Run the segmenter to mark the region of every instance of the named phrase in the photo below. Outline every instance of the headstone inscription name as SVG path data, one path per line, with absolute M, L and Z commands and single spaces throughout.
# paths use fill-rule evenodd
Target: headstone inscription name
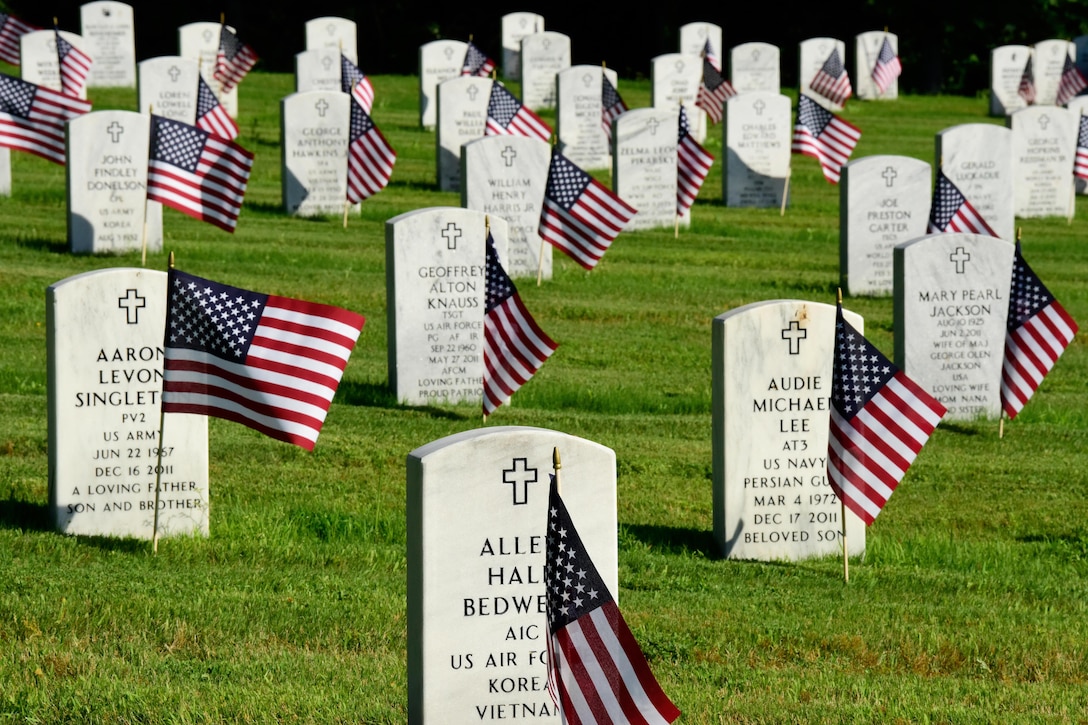
M 705 111 L 695 105 L 702 79 L 703 59 L 697 55 L 669 53 L 654 57 L 651 61 L 651 103 L 653 107 L 678 112 L 679 104 L 683 103 L 690 125 L 690 134 L 700 143 L 705 141 L 707 130 L 707 116 Z
M 678 111 L 660 108 L 640 108 L 627 111 L 615 121 L 613 167 L 613 191 L 639 211 L 626 227 L 632 230 L 674 225 L 677 220 L 677 165 Z M 690 210 L 686 210 L 679 222 L 685 226 L 690 225 Z
M 159 436 L 167 273 L 145 269 L 113 268 L 84 273 L 60 281 L 47 288 L 49 495 L 56 530 L 70 535 L 152 537 L 155 508 L 155 481 L 159 475 L 159 534 L 208 534 L 208 454 L 206 417 L 194 415 L 166 415 L 161 440 Z
M 437 91 L 436 162 L 436 175 L 439 189 L 445 191 L 458 191 L 461 187 L 460 161 L 462 144 L 484 137 L 487 124 L 487 114 L 493 81 L 489 78 L 469 76 L 459 76 L 439 84 Z
M 685 24 L 679 27 L 679 53 L 699 55 L 703 53 L 707 40 L 709 40 L 713 52 L 717 55 L 720 64 L 724 64 L 724 50 L 722 44 L 722 26 L 713 23 L 700 21 Z
M 1025 45 L 1004 45 L 991 49 L 990 76 L 990 100 L 989 113 L 993 116 L 1006 116 L 1028 105 L 1026 100 L 1019 93 L 1020 83 L 1028 61 L 1032 56 L 1032 49 Z
M 437 121 L 437 87 L 442 82 L 460 76 L 468 44 L 462 41 L 445 39 L 429 42 L 419 47 L 419 73 L 420 87 L 419 91 L 420 125 L 425 128 L 435 128 Z
M 99 0 L 82 5 L 80 9 L 81 33 L 85 43 L 85 50 L 93 59 L 86 85 L 93 87 L 136 87 L 135 31 L 133 9 L 130 5 L 112 0 Z
M 522 38 L 521 53 L 522 104 L 534 110 L 556 107 L 556 74 L 562 70 L 571 66 L 571 38 L 564 34 L 552 31 L 542 31 Z
M 1076 48 L 1071 41 L 1060 39 L 1049 39 L 1035 43 L 1033 53 L 1036 95 L 1035 105 L 1055 105 L 1066 59 L 1075 57 Z
M 777 46 L 762 42 L 750 42 L 733 47 L 730 52 L 730 73 L 731 85 L 738 94 L 754 91 L 760 91 L 777 94 L 780 90 L 780 50 Z
M 295 92 L 303 92 L 316 90 L 323 91 L 341 91 L 341 70 L 340 51 L 336 49 L 322 48 L 312 48 L 295 55 Z
M 773 300 L 746 305 L 714 318 L 712 331 L 713 491 L 714 538 L 725 556 L 732 559 L 795 560 L 841 552 L 842 506 L 827 481 L 828 426 L 833 372 L 836 306 L 798 300 Z M 847 513 L 847 536 L 850 555 L 863 553 L 865 545 L 865 525 L 857 516 Z M 844 310 L 847 321 L 862 333 L 863 320 L 859 315 Z
M 538 232 L 551 158 L 551 149 L 548 143 L 539 139 L 520 136 L 488 136 L 463 145 L 461 158 L 462 172 L 461 203 L 464 207 L 504 218 L 509 225 L 509 253 L 501 256 L 505 270 L 513 278 L 536 277 L 539 271 L 542 279 L 552 279 L 552 244 L 543 244 Z
M 894 250 L 895 289 L 894 294 L 895 364 L 948 408 L 946 420 L 972 420 L 979 417 L 996 418 L 1000 413 L 1000 388 L 1014 250 L 1012 242 L 975 234 L 947 233 L 930 235 L 897 245 Z
M 287 213 L 302 216 L 343 214 L 346 205 L 348 150 L 350 123 L 350 96 L 339 91 L 310 91 L 286 96 L 281 100 L 282 176 L 281 182 L 284 203 Z M 358 214 L 361 205 L 354 204 L 351 209 Z
M 520 56 L 522 39 L 526 36 L 546 30 L 543 16 L 535 13 L 527 12 L 514 12 L 503 15 L 501 25 L 503 51 L 502 56 L 503 77 L 513 80 L 521 80 L 521 69 Z
M 1014 185 L 1015 215 L 1023 218 L 1052 216 L 1071 217 L 1074 211 L 1075 193 L 1073 171 L 1079 125 L 1079 115 L 1065 108 L 1034 106 L 1016 112 L 1009 117 L 1015 178 Z
M 610 149 L 607 135 L 602 124 L 602 76 L 607 76 L 614 87 L 618 87 L 618 77 L 615 71 L 592 65 L 577 65 L 561 70 L 557 75 L 557 135 L 560 152 L 574 163 L 584 169 L 595 169 L 608 168 L 610 161 Z
M 161 251 L 163 241 L 161 204 L 146 199 L 149 148 L 150 116 L 130 111 L 92 111 L 67 123 L 67 148 L 66 179 L 68 239 L 70 251 L 77 253 L 124 252 L 142 249 L 145 243 L 148 251 Z
M 893 293 L 893 249 L 895 245 L 926 234 L 932 194 L 932 172 L 930 164 L 910 157 L 894 155 L 874 155 L 853 160 L 843 166 L 840 182 L 840 277 L 842 286 L 852 295 L 879 295 Z
M 195 60 L 178 56 L 161 56 L 141 61 L 138 66 L 139 74 L 138 104 L 142 112 L 151 112 L 156 115 L 193 125 L 195 124 L 198 93 L 199 66 Z
M 1003 239 L 1010 240 L 1014 238 L 1014 178 L 1011 130 L 993 124 L 971 123 L 946 128 L 936 134 L 936 160 L 937 164 L 994 231 Z
M 792 132 L 791 103 L 789 97 L 776 93 L 753 91 L 730 98 L 724 105 L 723 146 L 726 150 L 726 161 L 723 176 L 723 197 L 727 206 L 742 207 L 779 207 L 786 192 L 785 183 L 789 174 Z
M 614 451 L 596 443 L 553 430 L 518 427 L 499 427 L 467 431 L 429 443 L 409 453 L 407 461 L 408 663 L 409 721 L 455 725 L 518 718 L 554 724 L 560 719 L 547 690 L 547 621 L 543 579 L 548 513 L 548 489 L 554 449 L 561 455 L 561 493 L 588 553 L 613 596 L 617 596 L 616 475 Z
M 508 257 L 508 234 L 506 220 L 473 210 L 450 207 L 431 207 L 401 214 L 386 222 L 386 262 L 388 379 L 398 402 L 409 405 L 427 405 L 482 401 L 484 319 L 486 291 L 486 269 L 485 260 L 486 224 L 489 220 L 498 255 L 504 266 Z
M 20 37 L 20 79 L 57 91 L 62 91 L 55 31 L 50 29 L 29 32 Z M 87 52 L 84 40 L 80 35 L 66 31 L 60 31 L 60 36 L 74 47 Z M 85 83 L 79 97 L 85 100 L 87 96 L 87 87 Z
M 326 16 L 311 19 L 305 23 L 305 50 L 323 49 L 334 51 L 338 54 L 342 52 L 350 60 L 358 66 L 357 37 L 357 25 L 355 21 L 339 17 Z
M 833 111 L 841 110 L 843 105 L 832 101 L 821 94 L 811 90 L 811 83 L 828 59 L 833 50 L 837 50 L 839 59 L 843 66 L 845 73 L 846 64 L 845 45 L 844 41 L 827 37 L 817 37 L 804 40 L 799 45 L 799 93 L 807 95 L 823 107 Z M 854 79 L 850 78 L 852 86 Z
M 203 21 L 190 23 L 179 27 L 179 55 L 197 61 L 200 72 L 215 94 L 219 102 L 233 119 L 238 119 L 238 85 L 233 86 L 230 91 L 223 93 L 222 84 L 214 78 L 221 31 L 220 23 Z M 227 24 L 228 31 L 236 32 L 235 28 Z
M 894 53 L 898 54 L 898 35 L 884 31 L 868 31 L 857 35 L 855 41 L 855 73 L 851 79 L 856 97 L 865 100 L 892 100 L 898 98 L 898 78 L 892 80 L 882 94 L 871 76 L 886 37 Z

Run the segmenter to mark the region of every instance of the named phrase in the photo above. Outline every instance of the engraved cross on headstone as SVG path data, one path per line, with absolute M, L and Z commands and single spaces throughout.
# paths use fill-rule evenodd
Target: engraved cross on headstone
M 549 51 L 550 49 L 551 41 L 552 40 L 545 38 L 541 44 L 545 51 Z
M 176 83 L 182 71 L 176 65 L 172 65 L 168 71 L 168 75 L 170 76 L 171 82 Z
M 761 116 L 764 109 L 766 105 L 762 99 L 757 99 L 752 106 L 755 111 L 757 116 Z
M 330 70 L 334 62 L 333 57 L 326 55 L 322 57 L 321 62 L 325 70 L 328 71 Z
M 758 62 L 760 58 L 761 52 L 759 49 L 753 49 L 751 54 L 752 62 Z
M 897 176 L 897 172 L 894 167 L 889 166 L 884 169 L 881 175 L 884 179 L 888 188 L 892 187 Z
M 146 298 L 139 295 L 137 289 L 129 288 L 126 292 L 125 296 L 118 298 L 119 302 L 119 308 L 126 310 L 126 318 L 127 324 L 138 324 L 138 310 L 146 307 Z
M 971 259 L 971 255 L 962 246 L 956 248 L 954 252 L 950 255 L 949 259 L 956 264 L 956 274 L 963 274 L 965 271 L 965 264 Z
M 582 76 L 584 87 L 589 88 L 592 84 L 593 78 L 591 74 L 587 73 Z
M 479 89 L 477 85 L 473 84 L 468 86 L 466 90 L 466 94 L 468 95 L 470 101 L 474 102 L 476 97 L 479 93 Z
M 454 52 L 452 48 L 448 47 L 443 49 L 443 53 L 447 59 L 447 61 L 451 60 L 452 56 Z
M 517 156 L 517 151 L 510 146 L 506 146 L 501 154 L 507 167 L 512 167 Z
M 314 109 L 317 110 L 319 117 L 324 118 L 326 113 L 328 109 L 328 104 L 324 98 L 315 103 Z
M 109 135 L 112 143 L 118 143 L 121 135 L 124 131 L 124 127 L 120 125 L 117 121 L 113 121 L 107 128 L 106 131 Z
M 336 33 L 336 27 L 334 23 L 329 23 L 326 27 L 326 33 L 331 37 Z
M 444 230 L 442 230 L 441 235 L 446 239 L 448 249 L 452 250 L 456 250 L 457 241 L 462 234 L 460 229 L 453 222 L 449 222 Z
M 807 337 L 807 329 L 801 328 L 798 320 L 791 320 L 789 326 L 781 331 L 781 338 L 789 341 L 789 355 L 796 355 L 800 353 L 800 342 Z
M 1051 121 L 1048 115 L 1043 114 L 1038 119 L 1038 123 L 1041 128 L 1044 132 Z
M 523 505 L 528 503 L 527 490 L 527 485 L 538 481 L 537 469 L 527 467 L 527 458 L 512 458 L 512 468 L 503 470 L 503 483 L 513 486 L 513 505 Z
M 685 62 L 678 58 L 675 62 L 674 67 L 677 73 L 679 73 L 683 71 L 685 67 Z
M 202 33 L 202 38 L 205 44 L 209 44 L 211 42 L 213 33 L 210 29 L 205 29 Z
M 656 131 L 658 126 L 660 122 L 655 118 L 651 118 L 647 120 L 646 124 L 649 129 L 651 135 L 656 135 Z

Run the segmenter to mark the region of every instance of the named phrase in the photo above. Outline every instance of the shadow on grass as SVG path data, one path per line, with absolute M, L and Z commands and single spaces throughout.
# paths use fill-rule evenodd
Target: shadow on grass
M 0 502 L 0 527 L 11 529 L 18 529 L 34 531 L 49 531 L 53 529 L 48 505 L 10 499 Z
M 723 558 L 714 540 L 712 532 L 679 527 L 633 524 L 622 526 L 626 535 L 655 550 L 671 554 L 698 553 L 709 559 L 719 559 Z
M 972 424 L 961 424 L 953 422 L 941 422 L 939 427 L 943 430 L 962 435 L 971 436 L 976 436 L 980 434 L 979 429 Z
M 16 245 L 30 249 L 58 254 L 68 254 L 69 250 L 67 241 L 37 238 L 29 239 L 25 238 L 16 240 Z
M 391 410 L 403 410 L 426 414 L 434 418 L 460 421 L 478 417 L 479 413 L 470 414 L 447 408 L 432 406 L 413 406 L 400 404 L 396 399 L 395 395 L 386 384 L 341 382 L 336 396 L 344 403 L 349 405 L 384 408 Z

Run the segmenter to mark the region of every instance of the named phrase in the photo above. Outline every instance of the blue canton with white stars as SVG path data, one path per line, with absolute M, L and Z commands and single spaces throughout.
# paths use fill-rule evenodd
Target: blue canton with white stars
M 844 319 L 840 309 L 836 324 L 836 343 L 832 390 L 832 403 L 841 414 L 848 418 L 852 417 L 867 404 L 898 370 L 895 366 Z
M 547 607 L 550 631 L 555 632 L 574 620 L 611 601 L 612 597 L 588 555 L 559 494 L 553 476 L 550 490 L 545 572 L 547 592 Z
M 497 83 L 495 83 L 489 102 L 488 115 L 504 127 L 508 127 L 514 117 L 520 109 L 521 105 L 511 93 Z
M 487 237 L 486 248 L 486 296 L 485 311 L 490 312 L 516 293 L 516 287 L 500 263 L 494 241 L 490 233 Z
M 1077 146 L 1081 148 L 1088 148 L 1088 116 L 1082 115 L 1080 121 Z
M 1014 330 L 1054 301 L 1053 296 L 1033 271 L 1022 258 L 1018 244 L 1013 268 L 1012 287 L 1007 325 L 1008 330 Z
M 196 116 L 200 118 L 204 116 L 218 105 L 218 101 L 210 87 L 205 81 L 198 83 L 198 92 Z
M 586 173 L 559 153 L 553 152 L 546 189 L 546 197 L 557 203 L 564 209 L 569 211 L 577 202 L 591 181 L 591 177 Z
M 937 228 L 944 230 L 965 201 L 965 197 L 941 171 L 936 188 L 931 213 L 931 223 Z
M 341 53 L 341 75 L 342 79 L 341 86 L 343 92 L 350 93 L 354 87 L 364 76 L 360 69 L 345 56 Z
M 370 117 L 358 102 L 353 101 L 351 105 L 350 136 L 350 141 L 354 142 L 368 133 L 375 127 Z
M 196 172 L 207 139 L 209 134 L 193 126 L 153 115 L 151 133 L 151 160 L 163 161 L 183 169 L 192 173 Z
M 33 84 L 12 77 L 4 76 L 0 78 L 0 111 L 24 118 L 29 116 L 35 95 L 35 88 Z
M 798 122 L 810 130 L 815 136 L 820 136 L 833 118 L 833 114 L 806 96 L 802 95 L 799 100 L 798 111 Z
M 837 49 L 834 48 L 822 67 L 823 72 L 835 79 L 840 77 L 845 70 Z
M 238 54 L 244 45 L 237 36 L 224 28 L 220 36 L 220 49 L 225 57 L 229 60 L 233 60 Z
M 171 285 L 168 307 L 166 337 L 166 347 L 191 349 L 209 353 L 229 361 L 244 362 L 269 295 L 252 292 L 208 280 L 171 269 Z

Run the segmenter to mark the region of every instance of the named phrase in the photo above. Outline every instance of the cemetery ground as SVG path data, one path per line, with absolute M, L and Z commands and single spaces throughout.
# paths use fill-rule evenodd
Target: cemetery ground
M 674 241 L 672 229 L 623 233 L 591 274 L 556 253 L 554 279 L 538 289 L 530 279 L 518 283 L 525 304 L 560 349 L 487 425 L 538 425 L 590 439 L 615 449 L 618 468 L 619 603 L 661 683 L 690 723 L 779 722 L 1084 722 L 1088 714 L 1088 398 L 1088 199 L 1078 198 L 1078 219 L 1023 220 L 1024 256 L 1083 329 L 1033 399 L 999 440 L 997 421 L 944 424 L 938 429 L 868 534 L 865 558 L 852 561 L 847 586 L 837 557 L 793 563 L 728 562 L 719 556 L 711 535 L 711 319 L 753 301 L 787 298 L 833 303 L 839 278 L 838 188 L 825 182 L 815 159 L 794 156 L 790 209 L 733 209 L 721 205 L 721 127 L 712 127 L 707 145 L 718 161 L 692 212 L 693 226 Z M 416 79 L 376 76 L 375 120 L 399 154 L 392 182 L 342 228 L 340 218 L 288 218 L 280 201 L 279 99 L 294 89 L 289 75 L 253 74 L 240 87 L 242 144 L 257 156 L 237 234 L 231 235 L 166 209 L 164 253 L 149 256 L 148 267 L 166 269 L 166 250 L 175 250 L 179 269 L 240 287 L 347 307 L 368 318 L 313 454 L 232 423 L 209 420 L 211 537 L 164 539 L 154 557 L 147 542 L 54 534 L 48 515 L 45 288 L 70 275 L 111 266 L 140 266 L 139 253 L 110 257 L 73 256 L 66 251 L 64 168 L 14 152 L 13 193 L 0 207 L 0 722 L 403 722 L 407 719 L 405 461 L 407 452 L 432 440 L 481 426 L 479 407 L 400 406 L 386 388 L 385 220 L 418 207 L 459 204 L 457 193 L 435 191 L 434 134 L 417 128 Z M 903 153 L 932 163 L 934 133 L 955 123 L 986 122 L 987 98 L 906 96 L 889 103 L 851 101 L 844 115 L 864 132 L 854 154 Z M 864 315 L 866 335 L 892 356 L 892 299 L 847 297 L 845 306 Z M 135 90 L 96 90 L 95 108 L 136 109 Z M 620 91 L 631 108 L 649 105 L 649 82 L 623 80 Z

